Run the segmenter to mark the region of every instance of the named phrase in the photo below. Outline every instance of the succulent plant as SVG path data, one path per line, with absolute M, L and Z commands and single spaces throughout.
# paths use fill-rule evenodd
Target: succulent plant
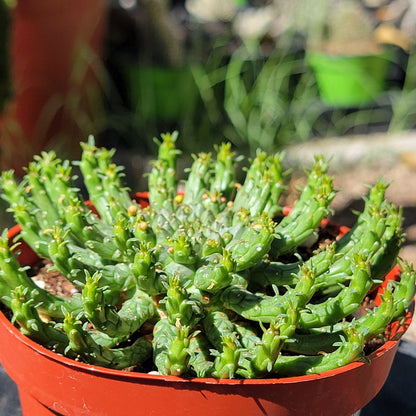
M 386 184 L 381 180 L 371 188 L 354 227 L 343 236 L 327 244 L 321 244 L 317 231 L 330 212 L 330 205 L 335 195 L 327 161 L 317 156 L 307 175 L 307 182 L 291 210 L 280 206 L 286 175 L 282 167 L 282 154 L 268 155 L 259 150 L 247 168 L 244 181 L 240 185 L 235 181 L 238 158 L 229 144 L 222 144 L 213 152 L 196 155 L 183 186 L 183 193 L 178 192 L 176 134 L 164 134 L 158 144 L 158 158 L 152 164 L 148 179 L 148 207 L 138 203 L 123 185 L 123 169 L 112 162 L 113 151 L 96 147 L 93 138 L 82 144 L 83 151 L 79 166 L 88 195 L 88 203 L 76 185 L 70 162 L 60 160 L 54 152 L 42 153 L 28 167 L 22 182 L 18 183 L 10 170 L 2 174 L 0 185 L 21 230 L 20 236 L 42 258 L 50 259 L 54 268 L 75 287 L 70 296 L 57 295 L 37 285 L 28 270 L 16 261 L 19 242 L 9 241 L 7 229 L 0 240 L 0 298 L 13 314 L 13 320 L 24 334 L 58 353 L 99 366 L 189 377 L 244 378 L 277 377 L 322 372 L 365 357 L 364 345 L 383 334 L 390 322 L 403 318 L 415 294 L 415 274 L 411 265 L 401 262 L 401 279 L 388 285 L 378 306 L 359 316 L 357 311 L 374 288 L 396 263 L 402 238 L 401 210 L 385 199 Z

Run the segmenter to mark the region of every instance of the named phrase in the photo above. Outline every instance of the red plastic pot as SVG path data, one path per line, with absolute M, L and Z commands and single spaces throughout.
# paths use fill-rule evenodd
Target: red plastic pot
M 92 132 L 92 121 L 97 112 L 100 86 L 97 75 L 101 69 L 100 57 L 106 27 L 108 0 L 19 0 L 12 14 L 12 30 L 10 42 L 11 64 L 11 72 L 14 96 L 0 116 L 0 162 L 3 169 L 13 168 L 21 172 L 21 166 L 26 166 L 33 156 L 48 148 L 59 146 L 69 154 L 80 147 L 73 145 L 75 137 L 78 142 L 80 137 Z
M 154 415 L 243 416 L 272 415 L 276 416 L 335 415 L 350 415 L 363 407 L 379 392 L 388 375 L 402 334 L 407 330 L 413 316 L 410 311 L 403 324 L 395 323 L 390 327 L 389 340 L 369 356 L 370 363 L 355 362 L 338 369 L 315 375 L 277 379 L 239 380 L 189 379 L 107 369 L 77 362 L 53 353 L 22 335 L 4 315 L 0 313 L 0 362 L 18 386 L 24 416 L 70 415 L 75 416 L 89 415 L 100 416 Z M 19 260 L 24 264 L 33 264 L 38 257 L 23 243 Z M 396 267 L 389 275 L 387 279 L 396 279 L 399 271 Z M 15 237 L 20 230 L 17 226 L 10 230 L 10 238 Z

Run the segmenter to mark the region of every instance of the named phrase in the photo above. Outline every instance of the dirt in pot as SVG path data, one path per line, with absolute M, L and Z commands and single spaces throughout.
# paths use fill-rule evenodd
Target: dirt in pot
M 32 267 L 29 274 L 32 278 L 35 283 L 41 288 L 46 290 L 52 294 L 59 296 L 67 297 L 71 296 L 79 291 L 70 281 L 57 271 L 52 269 L 53 263 L 48 259 L 42 259 L 39 263 Z

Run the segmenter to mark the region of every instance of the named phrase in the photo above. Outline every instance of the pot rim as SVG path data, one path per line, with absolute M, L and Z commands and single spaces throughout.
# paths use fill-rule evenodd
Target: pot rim
M 391 349 L 395 347 L 404 333 L 406 332 L 412 321 L 415 305 L 414 299 L 405 317 L 400 321 L 395 321 L 389 325 L 389 339 L 382 345 L 369 355 L 370 364 L 363 361 L 356 361 L 338 368 L 321 373 L 291 377 L 274 378 L 252 379 L 226 379 L 204 378 L 183 378 L 175 376 L 126 371 L 107 368 L 84 363 L 66 357 L 50 350 L 37 343 L 21 333 L 16 326 L 14 326 L 6 316 L 0 310 L 0 324 L 5 325 L 10 333 L 21 342 L 35 352 L 65 366 L 81 371 L 99 375 L 104 377 L 123 378 L 131 380 L 154 380 L 175 383 L 209 384 L 228 385 L 258 385 L 281 384 L 292 384 L 304 382 L 311 382 L 315 380 L 331 377 L 367 365 L 371 365 L 371 361 L 381 356 Z M 386 275 L 384 285 L 390 280 L 395 280 L 400 273 L 400 267 L 397 265 Z M 9 229 L 8 235 L 9 239 L 14 239 L 19 234 L 21 229 L 19 225 L 15 225 Z M 146 200 L 148 196 L 147 192 L 135 193 L 137 199 Z M 348 227 L 340 226 L 340 233 L 342 234 L 348 231 Z M 383 283 L 377 293 L 377 296 L 383 289 Z M 325 219 L 322 224 L 328 224 L 329 220 Z M 290 206 L 284 208 L 290 211 Z

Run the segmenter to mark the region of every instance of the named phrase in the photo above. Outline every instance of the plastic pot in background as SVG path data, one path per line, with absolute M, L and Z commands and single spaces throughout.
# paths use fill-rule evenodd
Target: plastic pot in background
M 315 74 L 316 79 L 321 99 L 326 105 L 337 107 L 357 107 L 369 104 L 375 101 L 380 94 L 385 90 L 386 80 L 391 61 L 389 53 L 383 52 L 366 55 L 349 56 L 337 55 L 331 55 L 319 52 L 308 52 L 308 62 Z
M 74 146 L 74 140 L 78 141 L 93 130 L 100 99 L 100 84 L 99 75 L 101 68 L 100 56 L 106 27 L 108 0 L 19 0 L 13 11 L 10 39 L 11 73 L 13 96 L 0 115 L 0 161 L 2 169 L 13 168 L 19 170 L 31 160 L 34 155 L 47 148 L 62 148 L 69 154 L 80 146 Z
M 150 415 L 189 416 L 252 416 L 262 415 L 285 416 L 317 416 L 350 415 L 362 408 L 373 399 L 386 381 L 401 337 L 410 324 L 413 312 L 409 312 L 405 320 L 391 324 L 389 330 L 389 340 L 369 356 L 370 363 L 356 362 L 334 370 L 314 375 L 284 378 L 243 380 L 235 379 L 186 379 L 177 377 L 115 370 L 85 364 L 60 356 L 37 344 L 20 333 L 1 312 L 0 315 L 0 361 L 18 387 L 24 416 L 50 416 L 54 415 L 79 416 L 87 415 L 100 416 Z M 25 265 L 33 265 L 37 260 L 37 255 L 23 242 L 19 261 Z M 19 234 L 20 228 L 16 226 L 9 231 L 10 241 Z M 147 193 L 141 193 L 136 196 L 141 205 L 147 203 Z M 385 279 L 397 279 L 399 270 L 397 266 Z M 340 232 L 346 232 L 342 226 Z

